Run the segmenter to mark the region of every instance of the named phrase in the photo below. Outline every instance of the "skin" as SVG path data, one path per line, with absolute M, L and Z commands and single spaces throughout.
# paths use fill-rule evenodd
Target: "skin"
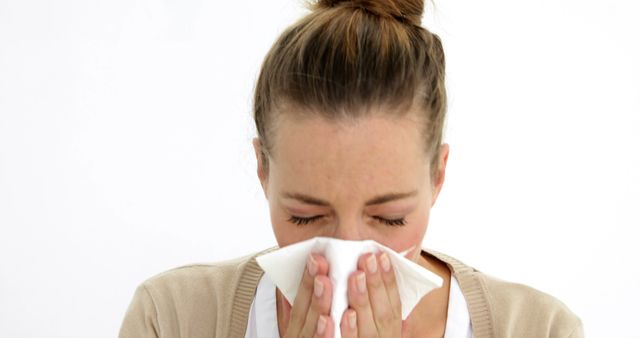
M 340 323 L 333 323 L 329 315 L 332 286 L 327 274 L 330 267 L 322 255 L 314 255 L 308 259 L 308 267 L 302 279 L 298 294 L 292 306 L 276 289 L 278 326 L 282 337 L 332 337 L 335 330 L 341 330 L 343 337 L 443 337 L 446 323 L 450 276 L 449 270 L 443 263 L 420 250 L 427 229 L 430 212 L 442 188 L 449 151 L 448 143 L 442 144 L 439 158 L 440 168 L 433 182 L 429 174 L 429 161 L 425 153 L 417 115 L 411 112 L 401 117 L 386 117 L 378 114 L 347 121 L 329 121 L 319 116 L 295 118 L 283 112 L 278 119 L 268 169 L 262 166 L 261 145 L 256 137 L 253 142 L 258 167 L 257 172 L 264 194 L 269 204 L 272 226 L 278 245 L 282 247 L 318 236 L 323 236 L 349 240 L 361 240 L 372 239 L 399 252 L 414 247 L 406 257 L 443 278 L 443 286 L 427 294 L 404 322 L 400 317 L 400 303 L 393 270 L 384 270 L 383 257 L 367 254 L 360 257 L 357 270 L 349 277 L 349 306 Z M 411 193 L 401 197 L 374 204 L 366 203 L 373 199 L 391 193 Z M 297 225 L 292 217 L 307 218 L 316 217 L 306 224 Z M 404 225 L 387 225 L 384 220 L 403 219 Z M 365 291 L 360 293 L 357 283 L 358 278 L 364 281 Z M 300 195 L 324 202 L 324 205 L 301 197 Z

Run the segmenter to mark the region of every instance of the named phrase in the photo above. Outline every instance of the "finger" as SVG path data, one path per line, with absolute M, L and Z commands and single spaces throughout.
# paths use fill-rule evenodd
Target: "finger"
M 286 331 L 292 333 L 297 336 L 304 326 L 312 299 L 314 280 L 315 276 L 322 275 L 326 275 L 328 272 L 328 263 L 325 258 L 320 255 L 312 254 L 308 258 L 306 268 L 292 306 L 290 319 Z
M 395 271 L 392 265 L 389 257 L 387 253 L 384 252 L 379 255 L 379 261 L 381 269 L 381 276 L 386 288 L 387 294 L 394 316 L 398 318 L 402 318 L 402 310 L 400 298 L 399 291 L 396 280 Z
M 369 300 L 366 278 L 365 272 L 358 270 L 349 276 L 348 297 L 350 307 L 356 311 L 357 317 L 357 330 L 359 336 L 370 337 L 378 336 L 375 322 Z
M 379 264 L 375 254 L 371 253 L 360 257 L 358 263 L 358 268 L 366 271 L 366 278 L 369 301 L 371 307 L 376 328 L 379 335 L 383 337 L 390 337 L 392 332 L 399 332 L 401 324 L 399 318 L 396 318 L 392 309 L 384 282 L 381 275 L 382 268 Z
M 306 317 L 304 325 L 301 332 L 301 336 L 306 337 L 312 337 L 319 328 L 318 326 L 320 315 L 328 316 L 329 314 L 331 304 L 332 288 L 331 282 L 328 276 L 320 275 L 316 275 L 314 282 L 314 293 Z
M 357 315 L 354 309 L 347 309 L 342 316 L 340 329 L 342 338 L 358 338 L 357 321 Z
M 330 316 L 326 315 L 321 315 L 318 319 L 316 327 L 317 327 L 316 332 L 314 336 L 316 338 L 333 338 L 334 334 L 334 325 L 333 321 Z

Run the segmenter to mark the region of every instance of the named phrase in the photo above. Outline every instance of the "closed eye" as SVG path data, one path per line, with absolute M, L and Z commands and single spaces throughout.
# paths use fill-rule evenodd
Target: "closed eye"
M 373 216 L 373 218 L 387 225 L 394 226 L 402 226 L 406 224 L 406 219 L 404 218 L 392 219 L 388 219 L 377 216 Z
M 290 216 L 292 217 L 288 220 L 291 222 L 295 224 L 300 225 L 308 224 L 317 220 L 323 217 L 322 215 L 319 215 L 315 216 L 306 218 L 304 217 Z
M 298 225 L 305 225 L 314 222 L 319 219 L 323 217 L 323 215 L 316 215 L 318 216 L 306 217 L 291 216 L 289 220 L 291 222 Z M 387 219 L 382 217 L 376 216 L 371 217 L 375 219 L 381 223 L 391 226 L 402 226 L 406 224 L 406 218 L 391 219 Z

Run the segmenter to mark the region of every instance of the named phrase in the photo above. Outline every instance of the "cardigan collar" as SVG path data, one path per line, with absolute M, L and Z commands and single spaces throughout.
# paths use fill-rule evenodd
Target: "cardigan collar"
M 480 277 L 481 273 L 477 270 L 452 257 L 434 250 L 422 248 L 422 251 L 445 263 L 457 281 L 464 296 L 467 304 L 472 324 L 473 334 L 475 338 L 491 338 L 495 337 L 491 308 L 489 307 L 487 290 Z
M 463 263 L 452 257 L 434 250 L 422 248 L 422 252 L 427 254 L 445 263 L 457 280 L 468 306 L 474 335 L 477 338 L 491 338 L 495 336 L 492 323 L 492 315 L 487 298 L 487 291 L 479 276 L 479 271 Z M 234 338 L 244 338 L 249 314 L 259 281 L 264 272 L 256 262 L 256 257 L 278 249 L 276 246 L 251 255 L 238 267 L 239 273 L 231 311 L 231 320 L 228 336 Z

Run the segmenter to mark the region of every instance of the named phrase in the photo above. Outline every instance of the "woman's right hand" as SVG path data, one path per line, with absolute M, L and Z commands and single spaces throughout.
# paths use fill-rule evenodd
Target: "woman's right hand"
M 307 266 L 303 275 L 293 306 L 288 303 L 286 299 L 282 296 L 282 304 L 285 332 L 284 338 L 313 337 L 322 338 L 333 337 L 334 333 L 334 324 L 329 314 L 331 305 L 332 291 L 332 283 L 327 275 L 329 270 L 328 261 L 321 255 L 311 254 L 307 260 Z

